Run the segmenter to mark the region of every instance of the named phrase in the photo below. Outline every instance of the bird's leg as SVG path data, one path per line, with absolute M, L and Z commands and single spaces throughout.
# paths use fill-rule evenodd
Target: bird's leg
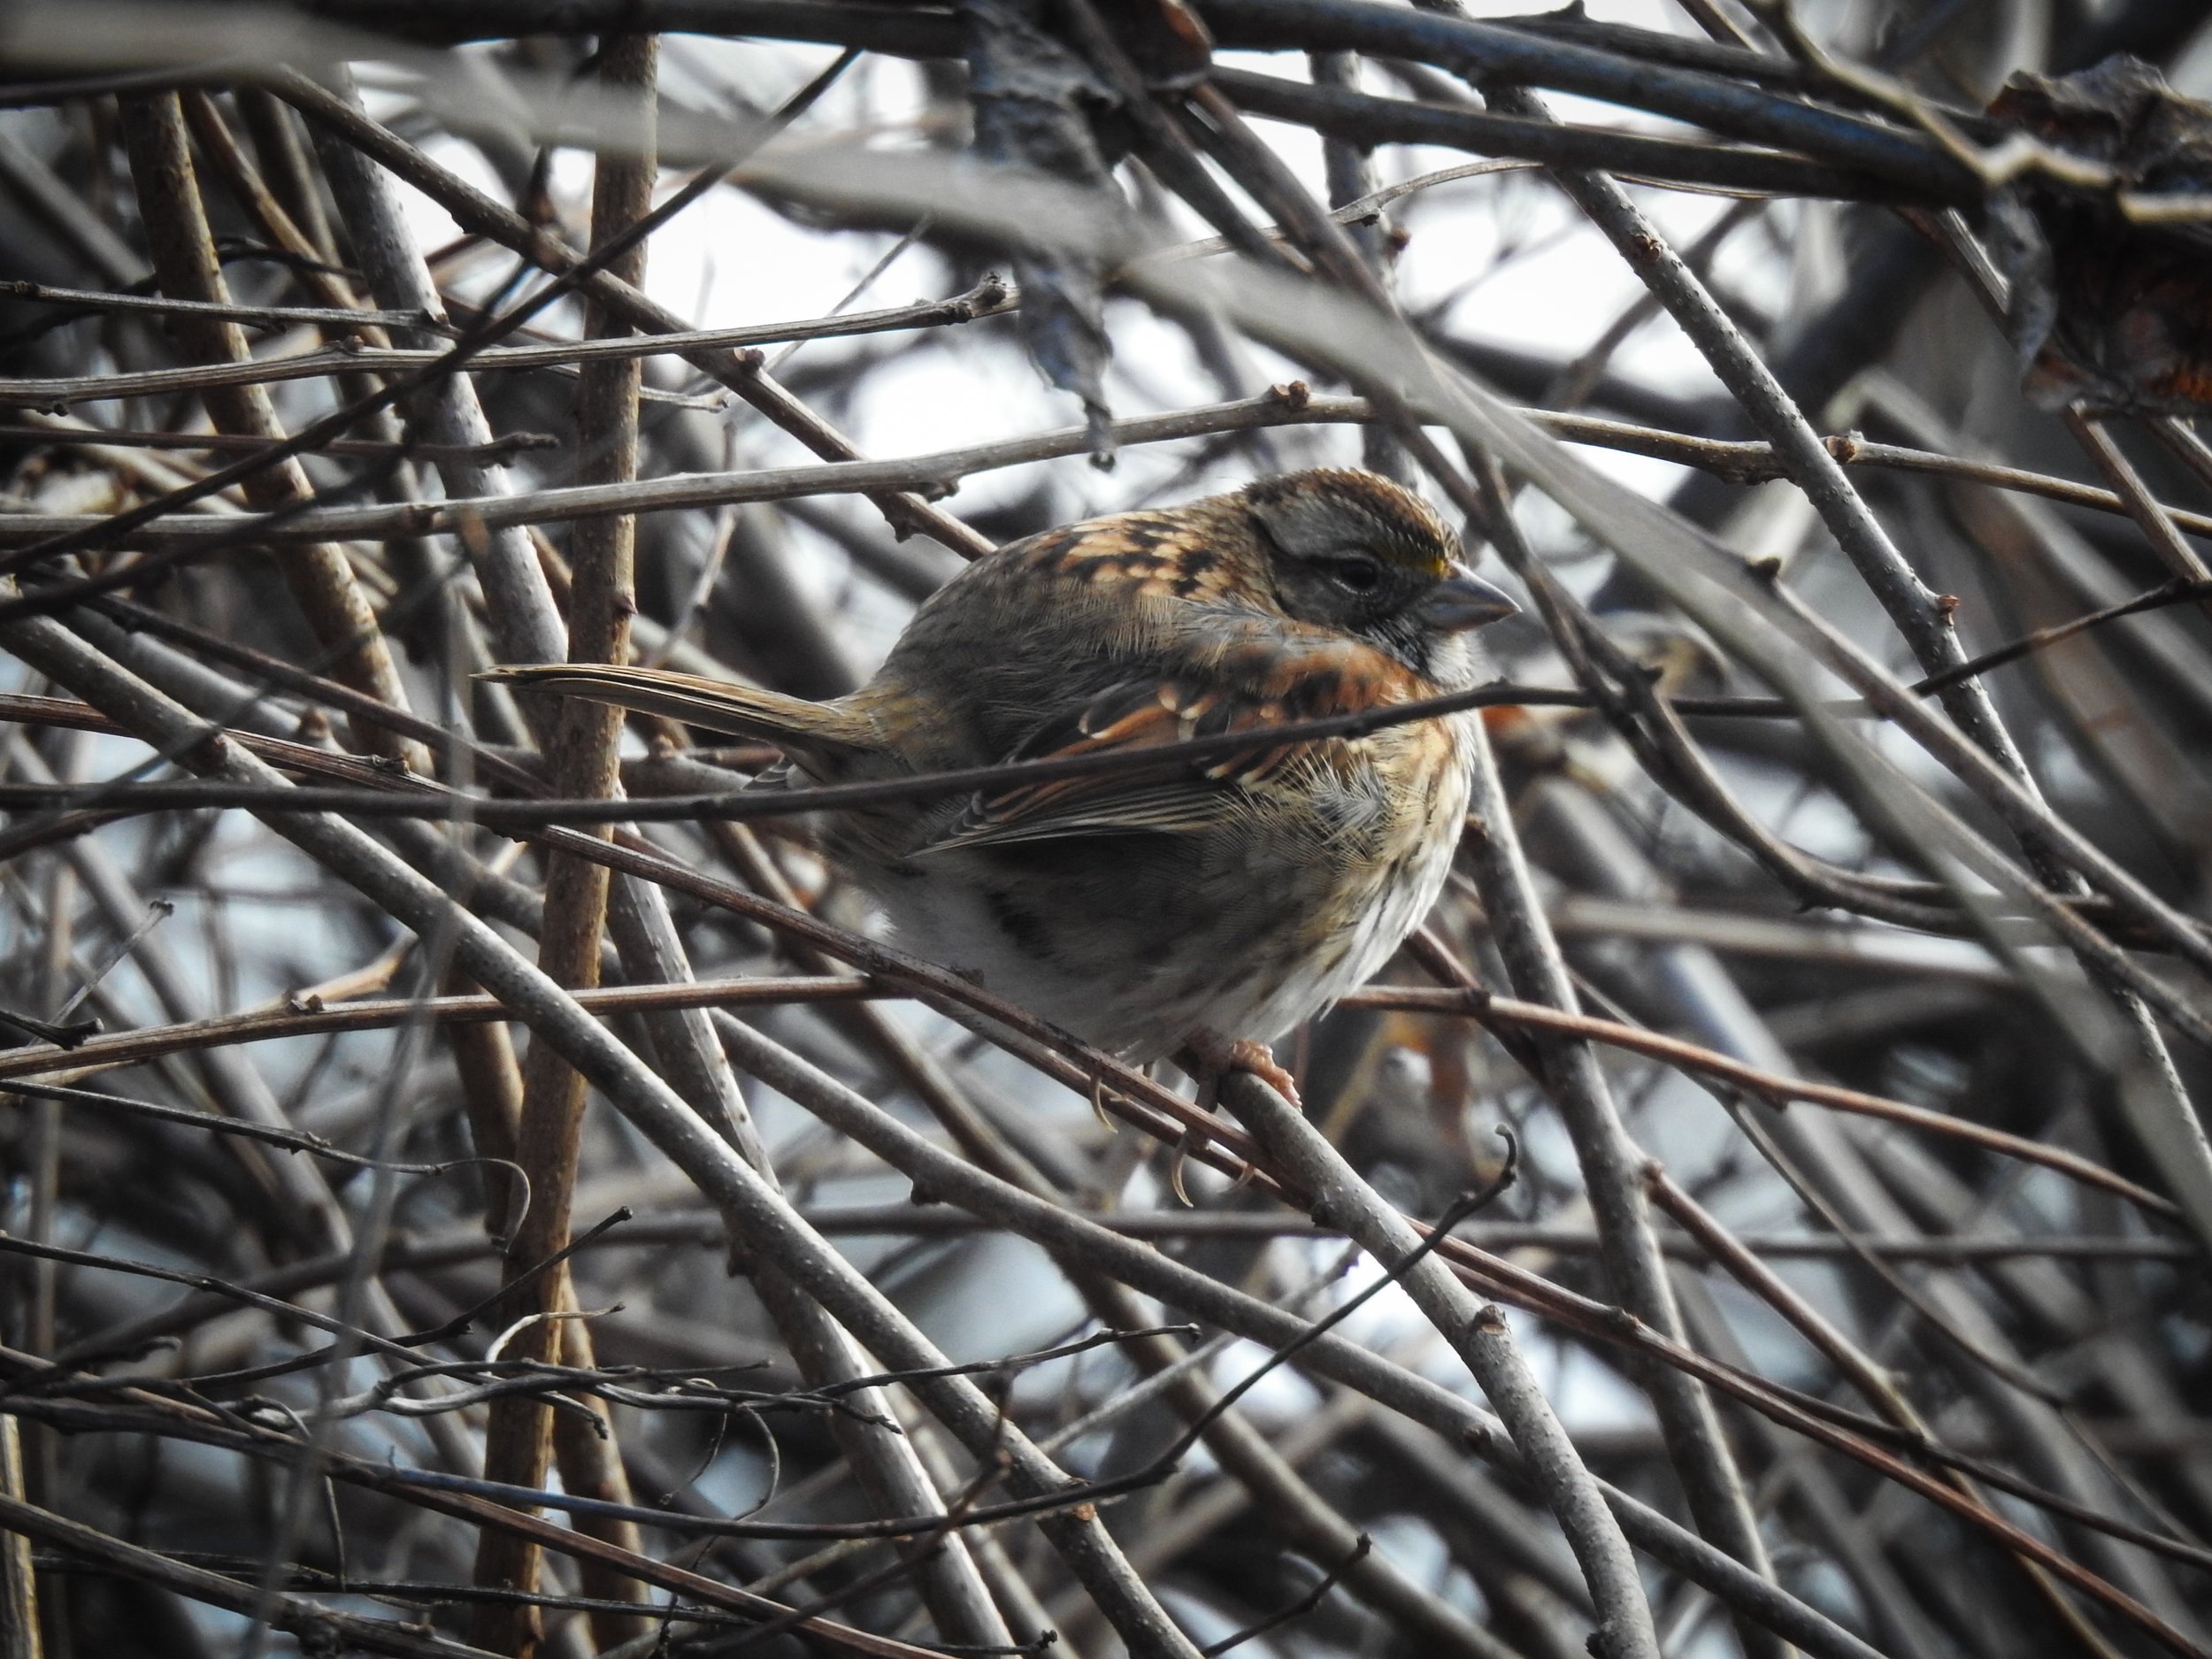
M 1293 1075 L 1276 1062 L 1268 1046 L 1253 1039 L 1228 1040 L 1215 1032 L 1201 1031 L 1187 1041 L 1181 1057 L 1186 1068 L 1199 1084 L 1199 1103 L 1210 1111 L 1218 1096 L 1221 1078 L 1233 1070 L 1248 1072 L 1275 1089 L 1294 1107 L 1302 1105 Z

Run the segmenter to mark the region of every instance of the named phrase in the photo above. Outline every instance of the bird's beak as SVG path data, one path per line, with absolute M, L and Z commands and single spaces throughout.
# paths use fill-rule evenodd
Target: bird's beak
M 1476 576 L 1463 565 L 1454 563 L 1449 575 L 1429 592 L 1418 605 L 1418 614 L 1425 626 L 1435 632 L 1452 633 L 1474 629 L 1516 614 L 1521 607 L 1502 590 Z

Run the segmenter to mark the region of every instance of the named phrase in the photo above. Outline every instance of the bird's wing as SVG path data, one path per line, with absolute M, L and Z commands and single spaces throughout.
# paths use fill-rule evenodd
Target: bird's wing
M 1349 711 L 1383 700 L 1372 676 L 1360 673 L 1359 655 L 1333 641 L 1298 650 L 1271 652 L 1259 673 L 1248 658 L 1212 673 L 1155 674 L 1123 680 L 1033 727 L 1005 758 L 1010 763 L 1136 750 L 1247 732 Z M 1344 739 L 1266 743 L 1192 761 L 1164 756 L 1161 766 L 1067 777 L 984 789 L 918 852 L 1135 832 L 1187 833 L 1207 829 L 1251 808 L 1254 795 L 1300 764 L 1340 763 L 1348 755 Z

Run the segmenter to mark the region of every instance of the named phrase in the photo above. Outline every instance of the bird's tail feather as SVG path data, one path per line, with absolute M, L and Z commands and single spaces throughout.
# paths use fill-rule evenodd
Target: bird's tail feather
M 576 663 L 551 663 L 494 668 L 477 678 L 592 700 L 775 744 L 803 756 L 825 756 L 840 751 L 848 753 L 868 747 L 862 721 L 835 703 L 816 703 L 774 692 L 665 670 Z

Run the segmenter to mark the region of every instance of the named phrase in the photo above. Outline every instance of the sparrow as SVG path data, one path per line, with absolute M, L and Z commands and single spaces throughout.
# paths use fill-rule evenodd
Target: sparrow
M 1177 507 L 1100 518 L 1028 537 L 976 560 L 922 603 L 874 678 L 853 694 L 820 703 L 661 669 L 560 663 L 495 669 L 491 678 L 674 718 L 778 746 L 787 764 L 756 784 L 874 780 L 1049 757 L 1104 754 L 1384 707 L 1471 687 L 1476 673 L 1469 633 L 1517 610 L 1511 598 L 1465 568 L 1455 534 L 1424 500 L 1369 472 L 1317 468 Z M 1427 913 L 1446 881 L 1469 795 L 1470 714 L 1391 725 L 1364 736 L 1281 742 L 1152 770 L 1009 783 L 959 798 L 912 799 L 826 815 L 824 852 L 879 903 L 901 943 L 1132 1063 L 1191 1055 L 1214 1073 L 1237 1065 L 1287 1086 L 1264 1045 L 1377 972 Z

